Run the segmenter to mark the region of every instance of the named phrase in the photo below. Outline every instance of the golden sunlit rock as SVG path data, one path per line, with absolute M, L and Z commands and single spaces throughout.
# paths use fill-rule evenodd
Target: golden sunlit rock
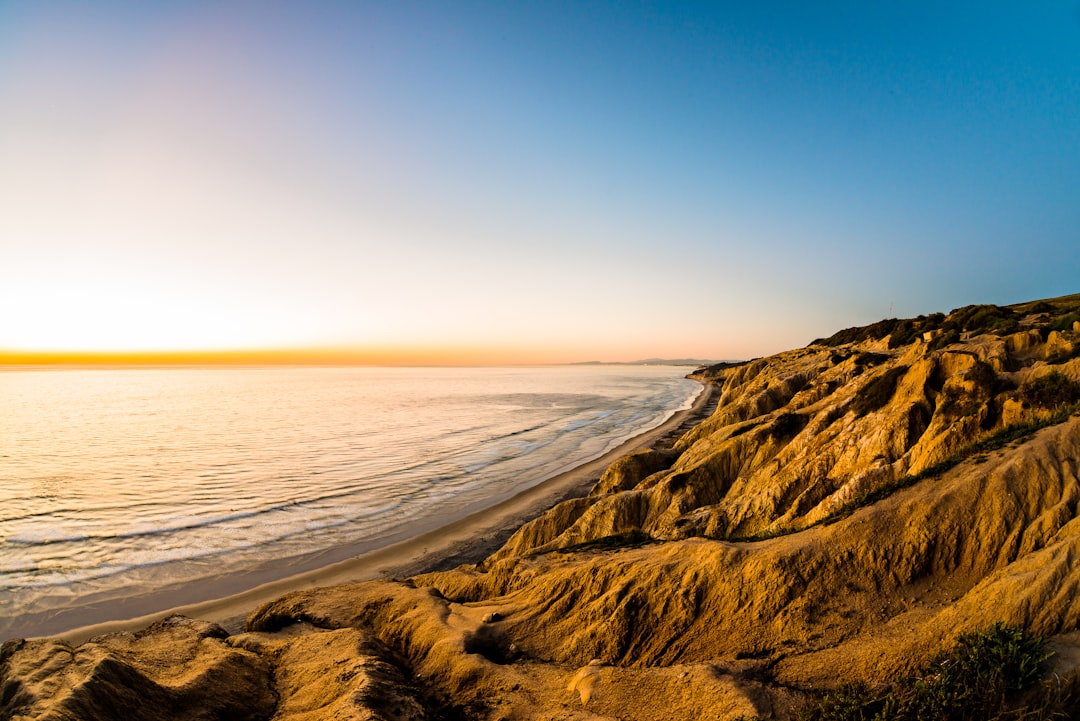
M 600 681 L 600 669 L 602 662 L 598 659 L 594 659 L 587 665 L 579 670 L 574 676 L 567 687 L 569 691 L 578 691 L 581 700 L 582 706 L 586 706 L 593 694 L 596 687 Z
M 812 691 L 854 681 L 883 685 L 922 666 L 964 632 L 1002 622 L 1048 638 L 1049 665 L 1063 699 L 1080 679 L 1080 376 L 1076 330 L 1045 328 L 1080 303 L 1075 297 L 1048 302 L 1057 314 L 1030 314 L 1017 307 L 1005 332 L 932 318 L 876 335 L 872 327 L 749 363 L 700 370 L 695 376 L 723 390 L 715 412 L 673 445 L 617 460 L 587 497 L 564 501 L 518 530 L 500 550 L 481 563 L 412 577 L 296 591 L 255 610 L 238 637 L 199 622 L 173 619 L 135 635 L 106 636 L 73 649 L 56 641 L 9 642 L 3 646 L 1 711 L 13 718 L 159 718 L 164 704 L 182 709 L 169 718 L 209 718 L 242 703 L 252 719 L 415 719 L 431 712 L 464 719 L 685 719 L 790 718 Z M 961 319 L 986 316 L 962 308 Z

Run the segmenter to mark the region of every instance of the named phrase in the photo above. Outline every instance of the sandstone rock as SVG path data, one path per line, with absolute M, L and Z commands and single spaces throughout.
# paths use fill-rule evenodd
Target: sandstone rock
M 681 453 L 676 450 L 666 450 L 649 449 L 629 454 L 615 461 L 605 472 L 593 489 L 590 495 L 599 495 L 632 489 L 647 477 L 659 471 L 668 469 Z
M 1003 621 L 1049 637 L 1053 671 L 1064 689 L 1080 689 L 1080 419 L 1025 396 L 1023 389 L 1054 372 L 1080 382 L 1073 333 L 1054 331 L 1044 343 L 1040 329 L 1074 308 L 1059 298 L 1042 317 L 1006 323 L 1000 337 L 990 320 L 1010 317 L 1001 308 L 977 324 L 979 307 L 956 311 L 972 323 L 948 328 L 948 343 L 897 342 L 855 329 L 844 337 L 863 339 L 831 347 L 821 344 L 702 373 L 723 387 L 716 411 L 667 450 L 637 453 L 612 464 L 588 497 L 565 501 L 524 526 L 497 552 L 481 563 L 395 582 L 377 581 L 291 593 L 253 612 L 246 633 L 230 638 L 213 625 L 175 618 L 137 634 L 104 637 L 75 648 L 56 641 L 13 641 L 0 649 L 0 716 L 23 719 L 418 719 L 433 716 L 478 719 L 681 719 L 792 718 L 806 690 L 856 680 L 883 684 L 920 666 L 965 631 Z M 934 334 L 940 316 L 920 319 L 917 331 Z
M 1067 358 L 1073 355 L 1076 346 L 1074 342 L 1061 332 L 1057 331 L 1052 331 L 1048 336 L 1045 349 L 1045 356 L 1048 360 L 1056 358 Z
M 1034 417 L 1017 404 L 1008 369 L 1021 362 L 1012 358 L 1008 349 L 1043 351 L 1039 331 L 1025 331 L 1001 339 L 988 334 L 932 352 L 917 343 L 900 355 L 875 354 L 873 365 L 860 364 L 856 347 L 839 362 L 835 349 L 813 347 L 787 352 L 726 371 L 722 395 L 714 415 L 675 444 L 681 452 L 669 468 L 642 477 L 651 467 L 626 476 L 622 468 L 640 468 L 646 456 L 627 460 L 594 490 L 600 500 L 554 510 L 549 518 L 538 519 L 497 554 L 497 558 L 569 547 L 636 532 L 648 537 L 671 540 L 698 535 L 723 538 L 739 538 L 801 528 L 821 521 L 857 499 L 962 454 L 973 442 Z M 779 433 L 780 422 L 798 418 L 799 428 L 790 433 Z M 878 390 L 887 377 L 894 383 L 891 391 Z M 1069 372 L 1072 362 L 1053 367 Z
M 848 677 L 870 673 L 879 679 L 926 659 L 955 631 L 1002 620 L 1050 635 L 1074 631 L 1080 619 L 1080 571 L 1066 561 L 1080 551 L 1080 523 L 1074 512 L 1080 493 L 1076 464 L 1065 460 L 1080 455 L 1080 421 L 1048 429 L 989 472 L 982 464 L 964 463 L 935 480 L 901 491 L 836 523 L 762 542 L 734 544 L 696 539 L 631 550 L 613 556 L 604 554 L 538 559 L 516 573 L 471 584 L 467 603 L 508 609 L 503 629 L 528 655 L 579 666 L 596 657 L 621 667 L 650 667 L 762 656 L 782 659 L 786 682 L 820 682 L 823 676 Z M 423 577 L 451 596 L 458 594 L 457 571 Z
M 303 623 L 273 634 L 249 633 L 227 639 L 230 645 L 254 652 L 267 659 L 274 670 L 274 687 L 279 700 L 272 721 L 321 721 L 328 718 L 343 721 L 422 721 L 428 717 L 417 693 L 394 662 L 392 653 L 369 633 L 355 629 L 320 630 Z
M 1005 338 L 1007 350 L 1012 353 L 1026 351 L 1036 347 L 1042 343 L 1042 337 L 1038 330 L 1029 330 L 1011 334 Z
M 161 621 L 138 633 L 105 636 L 75 647 L 57 640 L 36 640 L 6 644 L 0 669 L 0 717 L 12 719 L 60 720 L 199 721 L 221 719 L 262 721 L 272 715 L 276 701 L 267 664 L 258 655 L 228 646 L 223 640 L 227 633 L 215 625 L 174 616 Z
M 254 632 L 267 623 L 271 629 L 292 616 L 317 616 L 334 625 L 368 628 L 386 645 L 401 651 L 416 680 L 433 699 L 466 718 L 529 720 L 538 718 L 671 720 L 678 719 L 732 718 L 768 713 L 775 701 L 761 683 L 743 674 L 738 665 L 722 668 L 709 663 L 650 668 L 600 668 L 599 682 L 591 688 L 587 709 L 581 706 L 580 691 L 566 688 L 578 668 L 529 655 L 510 655 L 510 636 L 481 621 L 493 605 L 450 601 L 455 594 L 448 586 L 446 595 L 391 582 L 370 582 L 289 595 L 259 610 L 248 622 Z M 532 599 L 530 603 L 549 604 L 558 599 Z M 417 584 L 429 582 L 429 576 L 420 576 Z M 500 627 L 512 620 L 510 613 Z M 518 571 L 528 577 L 527 567 Z

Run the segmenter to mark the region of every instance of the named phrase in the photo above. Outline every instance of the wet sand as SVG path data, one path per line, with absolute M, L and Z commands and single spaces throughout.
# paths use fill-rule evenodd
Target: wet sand
M 407 539 L 302 573 L 263 583 L 215 600 L 184 604 L 183 597 L 193 590 L 172 592 L 177 603 L 167 610 L 147 613 L 151 596 L 159 609 L 162 591 L 128 599 L 121 607 L 127 619 L 84 626 L 54 635 L 71 643 L 77 643 L 104 633 L 138 630 L 160 619 L 176 613 L 219 623 L 232 633 L 240 631 L 248 614 L 258 606 L 295 590 L 315 588 L 377 578 L 401 578 L 428 571 L 452 568 L 461 564 L 478 562 L 496 550 L 523 524 L 565 499 L 586 495 L 613 460 L 639 449 L 669 445 L 712 412 L 720 393 L 715 386 L 705 385 L 690 409 L 677 412 L 661 426 L 630 439 L 601 457 L 553 477 L 508 499 L 445 525 L 423 529 Z

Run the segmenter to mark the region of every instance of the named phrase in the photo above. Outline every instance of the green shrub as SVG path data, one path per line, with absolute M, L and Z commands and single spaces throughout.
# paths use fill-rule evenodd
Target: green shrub
M 1022 385 L 1019 390 L 1019 395 L 1022 401 L 1037 408 L 1054 409 L 1080 401 L 1080 383 L 1073 381 L 1059 371 L 1054 371 L 1046 375 L 1041 376 Z
M 1080 321 L 1080 311 L 1073 312 L 1052 320 L 1041 327 L 1044 332 L 1055 331 L 1072 331 L 1074 322 Z
M 944 330 L 955 330 L 967 332 L 977 335 L 986 333 L 1003 334 L 1013 332 L 1018 326 L 1018 319 L 1013 311 L 1008 308 L 992 305 L 970 305 L 952 311 L 947 317 L 942 326 Z
M 957 417 L 974 415 L 983 406 L 983 401 L 976 395 L 959 388 L 947 386 L 937 399 L 937 408 L 944 414 Z
M 991 390 L 996 388 L 998 383 L 998 376 L 996 372 L 990 364 L 981 360 L 976 360 L 973 366 L 964 375 L 965 378 L 975 383 L 980 390 Z
M 888 348 L 893 349 L 908 345 L 922 337 L 927 331 L 937 330 L 945 319 L 944 314 L 936 313 L 929 316 L 920 315 L 915 318 L 902 320 L 896 323 L 890 334 Z
M 1049 320 L 1040 327 L 1044 335 L 1053 330 L 1072 330 L 1074 321 L 1080 321 L 1080 308 L 1073 306 L 1059 307 L 1046 302 L 1035 304 L 1019 313 L 1010 308 L 990 304 L 970 305 L 955 309 L 947 315 L 938 313 L 907 319 L 885 319 L 869 325 L 847 328 L 828 337 L 814 340 L 810 345 L 837 346 L 871 340 L 881 340 L 889 336 L 889 348 L 898 348 L 909 344 L 928 331 L 939 330 L 943 332 L 932 342 L 931 351 L 960 340 L 961 333 L 1006 335 L 1019 329 L 1022 315 L 1034 313 L 1065 314 Z
M 1040 301 L 1026 310 L 1030 314 L 1041 314 L 1045 313 L 1052 314 L 1056 312 L 1057 310 L 1055 306 L 1045 301 Z
M 881 340 L 888 336 L 890 338 L 889 347 L 894 348 L 909 344 L 925 332 L 939 328 L 946 317 L 940 313 L 935 313 L 928 316 L 921 315 L 910 319 L 887 319 L 865 326 L 848 328 L 840 331 L 831 336 L 813 341 L 810 345 L 836 346 L 870 340 Z
M 910 344 L 924 332 L 923 327 L 919 320 L 915 319 L 907 319 L 899 322 L 894 328 L 890 336 L 888 346 L 891 349 L 901 347 Z
M 895 319 L 886 319 L 867 326 L 855 327 L 844 329 L 827 338 L 814 340 L 811 345 L 837 346 L 869 340 L 879 340 L 889 335 L 899 321 Z
M 928 346 L 929 351 L 935 351 L 946 347 L 951 344 L 959 342 L 961 338 L 959 330 L 951 329 L 943 332 L 933 339 Z
M 961 635 L 952 650 L 935 658 L 919 674 L 875 689 L 864 683 L 845 684 L 808 702 L 797 714 L 799 721 L 869 721 L 873 720 L 920 721 L 968 721 L 1013 718 L 1051 718 L 1057 716 L 1064 699 L 1056 698 L 1048 686 L 1040 698 L 1023 698 L 1022 693 L 1036 686 L 1050 653 L 1045 651 L 1043 637 L 1029 635 L 1020 627 L 997 623 L 990 627 Z

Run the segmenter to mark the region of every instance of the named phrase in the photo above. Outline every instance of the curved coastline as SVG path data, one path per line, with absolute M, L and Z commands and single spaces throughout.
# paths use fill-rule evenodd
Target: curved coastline
M 434 520 L 355 547 L 330 550 L 307 559 L 306 564 L 317 567 L 283 577 L 267 568 L 216 580 L 226 592 L 211 600 L 189 600 L 199 595 L 196 584 L 185 584 L 108 602 L 107 607 L 124 618 L 44 634 L 75 644 L 102 634 L 138 630 L 173 613 L 218 623 L 230 631 L 240 631 L 249 611 L 290 591 L 328 586 L 382 577 L 402 577 L 481 560 L 499 547 L 519 526 L 566 498 L 585 495 L 609 464 L 623 455 L 664 442 L 671 443 L 693 425 L 707 417 L 719 396 L 715 385 L 704 384 L 689 408 L 676 411 L 661 425 L 634 436 L 595 459 L 565 471 L 494 504 L 467 510 L 464 516 L 443 525 Z M 348 559 L 326 561 L 324 556 L 331 553 L 339 557 L 346 552 Z M 146 608 L 161 608 L 163 598 L 168 609 L 148 613 Z

